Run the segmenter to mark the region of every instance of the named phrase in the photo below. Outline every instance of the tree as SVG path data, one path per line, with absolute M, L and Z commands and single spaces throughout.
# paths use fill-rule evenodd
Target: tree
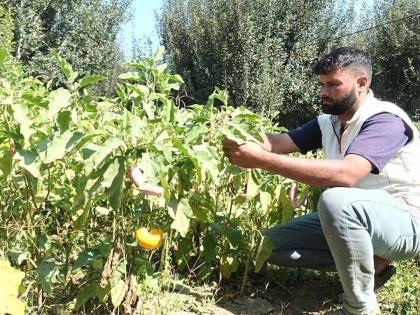
M 381 25 L 391 21 L 396 21 L 375 29 L 368 44 L 368 48 L 372 56 L 374 72 L 373 88 L 376 94 L 382 98 L 396 103 L 406 110 L 414 119 L 420 120 L 420 109 L 417 102 L 420 98 L 420 25 L 419 21 L 420 11 L 420 2 L 416 0 L 383 0 L 377 2 L 375 10 L 375 25 Z
M 103 74 L 111 78 L 108 85 L 113 83 L 112 79 L 115 75 L 115 68 L 121 59 L 117 41 L 117 36 L 120 26 L 128 17 L 128 9 L 132 0 L 114 0 L 110 1 L 88 0 L 61 1 L 57 0 L 4 0 L 5 4 L 12 12 L 16 27 L 14 31 L 15 56 L 22 64 L 26 74 L 33 75 L 44 80 L 48 78 L 59 76 L 58 68 L 51 57 L 51 49 L 55 49 L 61 56 L 70 62 L 80 75 L 93 74 Z M 105 85 L 104 89 L 109 90 Z
M 13 33 L 14 27 L 13 20 L 9 11 L 5 9 L 1 4 L 0 6 L 0 41 L 2 44 L 0 48 L 0 79 L 6 79 L 10 83 L 15 84 L 18 80 L 21 75 L 21 71 L 20 66 L 12 56 L 13 46 Z M 0 103 L 2 103 L 1 99 L 4 95 L 0 95 Z M 3 86 L 4 82 L 1 83 Z
M 291 1 L 281 0 L 216 0 L 211 2 L 203 0 L 166 0 L 159 21 L 159 30 L 163 44 L 167 49 L 167 57 L 171 68 L 183 76 L 189 96 L 201 102 L 216 86 L 229 89 L 231 103 L 238 105 L 243 104 L 264 115 L 274 118 L 287 127 L 292 127 L 314 115 L 317 110 L 318 94 L 311 67 L 321 53 L 335 45 L 334 38 L 343 34 L 352 21 L 347 19 L 352 7 L 347 6 L 339 13 L 333 0 Z

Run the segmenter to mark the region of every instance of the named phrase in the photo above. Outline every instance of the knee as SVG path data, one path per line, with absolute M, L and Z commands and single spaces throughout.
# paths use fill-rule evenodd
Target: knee
M 318 212 L 321 224 L 331 224 L 337 221 L 339 217 L 341 217 L 343 211 L 344 211 L 346 204 L 347 188 L 337 187 L 335 188 L 331 188 L 323 192 L 320 197 L 317 208 L 318 208 Z

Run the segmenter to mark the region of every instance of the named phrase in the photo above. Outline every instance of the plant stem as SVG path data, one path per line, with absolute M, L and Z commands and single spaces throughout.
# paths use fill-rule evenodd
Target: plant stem
M 247 259 L 245 269 L 244 275 L 241 287 L 240 294 L 241 295 L 243 295 L 245 288 L 246 283 L 248 275 L 249 267 L 251 260 L 253 250 L 254 246 L 254 232 L 252 229 L 251 234 L 251 243 L 250 248 Z

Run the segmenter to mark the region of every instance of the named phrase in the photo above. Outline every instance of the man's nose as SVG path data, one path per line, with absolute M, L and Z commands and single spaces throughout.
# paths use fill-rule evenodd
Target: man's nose
M 321 87 L 320 94 L 321 98 L 328 97 L 330 96 L 330 92 L 328 88 L 326 87 Z

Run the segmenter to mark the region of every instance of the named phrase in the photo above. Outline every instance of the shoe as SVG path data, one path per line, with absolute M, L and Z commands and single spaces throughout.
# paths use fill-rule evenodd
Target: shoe
M 396 267 L 392 265 L 388 265 L 379 275 L 375 275 L 374 280 L 374 289 L 375 291 L 381 287 L 387 282 L 388 282 L 391 277 L 396 274 Z M 338 294 L 337 298 L 339 302 L 343 302 L 344 297 L 344 293 L 339 293 L 341 294 Z
M 388 265 L 379 275 L 375 275 L 374 284 L 374 290 L 376 290 L 384 285 L 396 272 L 396 267 L 392 265 Z

